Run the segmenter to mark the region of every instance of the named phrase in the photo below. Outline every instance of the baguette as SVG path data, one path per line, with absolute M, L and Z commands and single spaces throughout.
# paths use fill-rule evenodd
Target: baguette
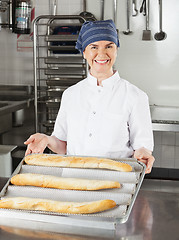
M 112 208 L 116 206 L 116 202 L 112 200 L 103 200 L 88 202 L 63 202 L 44 199 L 31 198 L 19 197 L 14 197 L 12 198 L 7 198 L 0 200 L 0 208 L 13 209 L 29 210 L 42 211 L 47 211 L 60 213 L 75 214 L 87 214 L 99 212 L 107 210 Z
M 39 187 L 48 188 L 66 189 L 69 190 L 96 190 L 112 188 L 120 188 L 120 183 L 114 181 L 96 180 L 81 179 L 75 178 L 64 178 L 48 175 L 36 174 L 30 173 L 27 173 L 23 174 L 18 174 L 12 177 L 11 179 L 11 183 L 15 185 L 23 186 L 26 185 Z
M 98 168 L 107 169 L 125 172 L 129 172 L 132 171 L 132 167 L 128 164 L 119 162 L 109 159 L 92 157 L 84 157 L 64 156 L 57 155 L 41 154 L 34 154 L 30 155 L 25 156 L 25 162 L 30 165 L 50 166 L 59 167 L 83 168 Z

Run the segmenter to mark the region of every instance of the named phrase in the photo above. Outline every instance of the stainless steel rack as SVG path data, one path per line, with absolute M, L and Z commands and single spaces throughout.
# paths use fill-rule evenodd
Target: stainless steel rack
M 75 48 L 75 43 L 77 40 L 79 31 L 85 20 L 84 18 L 78 15 L 43 15 L 36 18 L 34 22 L 34 33 L 33 37 L 34 45 L 34 75 L 35 109 L 35 131 L 43 132 L 49 134 L 52 132 L 57 113 L 60 106 L 61 97 L 64 90 L 68 87 L 76 83 L 86 77 L 87 73 L 87 64 L 81 53 Z

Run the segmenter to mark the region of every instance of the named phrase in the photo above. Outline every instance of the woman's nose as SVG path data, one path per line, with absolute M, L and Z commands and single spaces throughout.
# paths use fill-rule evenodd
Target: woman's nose
M 106 56 L 106 49 L 101 49 L 103 48 L 100 49 L 99 47 L 98 52 L 98 56 L 102 57 L 100 56 Z

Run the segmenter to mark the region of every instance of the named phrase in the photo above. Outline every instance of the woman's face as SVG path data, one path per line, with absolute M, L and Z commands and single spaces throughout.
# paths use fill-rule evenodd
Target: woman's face
M 91 69 L 91 73 L 95 76 L 97 74 L 104 73 L 105 75 L 109 73 L 109 74 L 114 71 L 113 70 L 112 68 L 115 62 L 117 54 L 117 47 L 115 43 L 108 41 L 98 41 L 90 44 L 86 47 L 84 52 L 83 53 L 84 57 L 87 61 Z

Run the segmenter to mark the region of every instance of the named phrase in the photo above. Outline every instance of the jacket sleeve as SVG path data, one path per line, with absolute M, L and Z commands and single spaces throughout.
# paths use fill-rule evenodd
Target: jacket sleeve
M 153 137 L 152 125 L 150 111 L 148 97 L 144 92 L 140 92 L 138 95 L 134 105 L 133 106 L 130 116 L 129 121 L 130 144 L 134 150 L 144 147 L 151 151 L 153 151 L 154 142 Z

